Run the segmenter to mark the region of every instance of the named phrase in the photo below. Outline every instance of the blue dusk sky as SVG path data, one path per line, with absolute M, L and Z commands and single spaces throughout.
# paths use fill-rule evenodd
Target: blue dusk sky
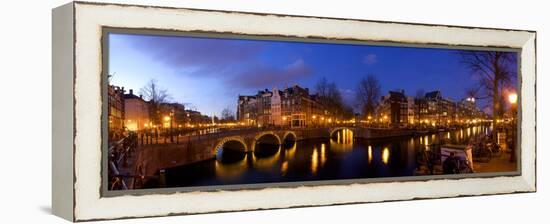
M 215 115 L 219 116 L 224 108 L 230 108 L 235 112 L 238 95 L 255 95 L 258 90 L 289 87 L 295 84 L 309 88 L 313 95 L 316 82 L 323 77 L 337 84 L 346 103 L 354 105 L 355 90 L 360 79 L 370 74 L 375 76 L 380 82 L 383 96 L 390 90 L 403 89 L 406 95 L 415 96 L 417 90 L 422 89 L 426 92 L 440 89 L 445 98 L 459 100 L 465 97 L 465 89 L 479 84 L 478 78 L 461 62 L 458 50 L 427 48 L 400 47 L 273 41 L 148 35 L 124 34 L 110 34 L 109 36 L 109 74 L 113 75 L 111 84 L 134 90 L 137 96 L 142 87 L 153 78 L 160 86 L 168 91 L 173 102 L 183 103 L 189 108 L 197 110 L 209 116 Z M 483 107 L 487 103 L 478 102 L 478 107 Z

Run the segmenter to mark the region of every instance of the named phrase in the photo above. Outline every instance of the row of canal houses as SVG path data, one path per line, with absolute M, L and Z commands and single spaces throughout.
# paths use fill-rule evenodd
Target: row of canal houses
M 153 108 L 150 101 L 145 100 L 142 95 L 135 95 L 131 88 L 128 92 L 122 87 L 110 85 L 108 89 L 108 104 L 109 140 L 116 140 L 121 138 L 126 131 L 139 131 L 146 130 L 189 127 L 197 125 L 212 123 L 212 118 L 194 110 L 186 109 L 183 104 L 175 103 L 163 103 L 156 108 L 156 113 L 151 113 Z
M 434 91 L 426 93 L 424 96 L 416 97 L 406 96 L 404 91 L 389 91 L 387 95 L 383 95 L 374 115 L 367 115 L 366 121 L 387 123 L 396 126 L 426 125 L 437 126 L 444 126 L 474 122 L 479 120 L 488 118 L 487 114 L 477 108 L 474 98 L 465 98 L 457 102 L 451 100 L 443 97 L 441 91 Z
M 258 126 L 276 126 L 299 127 L 305 127 L 319 125 L 334 122 L 341 117 L 336 117 L 329 107 L 324 105 L 317 94 L 310 94 L 309 88 L 304 88 L 297 85 L 284 88 L 280 91 L 276 86 L 272 89 L 259 90 L 256 95 L 241 95 L 238 97 L 237 110 L 237 120 L 247 125 Z
M 305 127 L 328 125 L 332 123 L 349 122 L 348 118 L 336 112 L 328 105 L 324 105 L 317 94 L 310 94 L 309 89 L 295 85 L 281 89 L 276 88 L 261 90 L 254 95 L 242 95 L 238 96 L 237 117 L 238 121 L 247 125 L 270 126 Z M 386 124 L 394 126 L 416 126 L 420 125 L 435 126 L 445 126 L 466 123 L 487 118 L 487 115 L 477 108 L 474 98 L 466 98 L 456 102 L 442 96 L 441 91 L 433 91 L 419 97 L 406 96 L 403 90 L 398 91 L 389 91 L 387 95 L 382 96 L 380 102 L 376 108 L 374 114 L 356 115 L 353 122 L 358 121 L 375 124 Z

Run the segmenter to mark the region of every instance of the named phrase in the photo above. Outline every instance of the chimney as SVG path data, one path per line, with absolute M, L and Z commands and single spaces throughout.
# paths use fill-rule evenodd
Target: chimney
M 129 92 L 130 95 L 133 95 L 133 89 L 130 89 Z
M 140 93 L 139 98 L 142 99 L 143 99 L 142 95 Z

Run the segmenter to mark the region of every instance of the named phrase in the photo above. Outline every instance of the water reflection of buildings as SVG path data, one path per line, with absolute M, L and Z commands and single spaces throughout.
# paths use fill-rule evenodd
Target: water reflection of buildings
M 231 163 L 224 163 L 219 160 L 215 160 L 215 170 L 216 176 L 217 176 L 224 179 L 231 179 L 235 178 L 239 176 L 247 170 L 247 165 L 248 155 L 245 155 L 243 159 L 239 161 Z
M 272 169 L 276 166 L 274 166 L 278 161 L 280 157 L 281 153 L 281 147 L 279 147 L 273 155 L 271 155 L 263 157 L 256 156 L 254 152 L 252 154 L 251 152 L 252 158 L 252 164 L 254 168 L 263 169 Z M 259 150 L 263 150 L 261 149 L 256 149 Z

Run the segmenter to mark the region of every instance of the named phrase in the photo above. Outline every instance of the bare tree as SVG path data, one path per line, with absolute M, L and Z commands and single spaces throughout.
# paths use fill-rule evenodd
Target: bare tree
M 480 80 L 478 89 L 483 90 L 487 98 L 492 98 L 493 120 L 493 127 L 496 127 L 497 120 L 502 114 L 504 106 L 501 99 L 502 88 L 511 84 L 511 82 L 516 73 L 510 67 L 511 64 L 515 62 L 514 53 L 510 52 L 482 51 L 465 51 L 460 53 L 459 53 L 464 64 L 470 68 L 470 69 Z M 479 96 L 479 90 L 474 93 Z M 496 138 L 496 132 L 493 133 L 495 140 Z
M 465 94 L 467 98 L 481 99 L 488 98 L 485 96 L 481 96 L 480 89 L 479 85 L 478 87 L 469 87 L 465 89 Z
M 365 78 L 362 78 L 359 82 L 357 88 L 356 94 L 356 98 L 363 113 L 368 116 L 372 116 L 374 114 L 375 110 L 378 105 L 381 94 L 381 87 L 379 82 L 377 78 L 373 75 L 369 75 Z
M 229 108 L 226 108 L 222 110 L 221 115 L 221 120 L 226 122 L 233 121 L 235 120 L 235 116 L 233 111 Z
M 343 101 L 343 99 L 340 91 L 334 82 L 333 82 L 328 85 L 328 89 L 327 96 L 329 103 L 334 108 L 338 110 L 338 112 L 341 112 L 342 109 L 344 104 Z
M 166 90 L 159 86 L 157 80 L 151 79 L 146 85 L 141 88 L 139 92 L 143 96 L 145 100 L 149 101 L 149 114 L 151 121 L 157 124 L 161 124 L 161 115 L 163 108 L 164 104 L 168 103 L 170 96 Z
M 328 92 L 329 86 L 328 80 L 324 77 L 322 77 L 316 84 L 315 88 L 317 93 L 319 96 L 324 97 L 328 96 Z
M 325 106 L 328 111 L 334 115 L 343 116 L 347 108 L 343 101 L 342 95 L 335 82 L 330 82 L 323 76 L 317 83 L 315 87 L 317 93 L 319 97 L 321 103 Z

